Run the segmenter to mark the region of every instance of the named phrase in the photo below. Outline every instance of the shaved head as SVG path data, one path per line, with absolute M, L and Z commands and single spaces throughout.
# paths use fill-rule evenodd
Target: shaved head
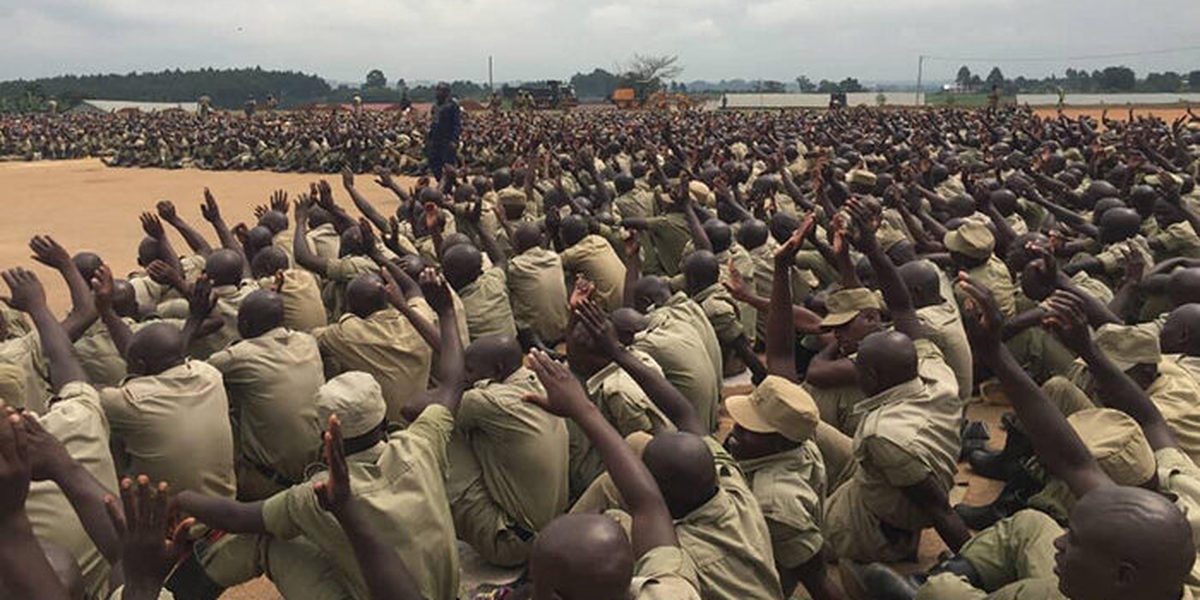
M 644 449 L 643 461 L 657 482 L 672 516 L 677 520 L 684 517 L 707 502 L 717 491 L 717 479 L 712 453 L 702 438 L 694 434 L 681 432 L 670 432 L 657 434 Z
M 902 333 L 891 331 L 880 331 L 866 336 L 859 344 L 855 364 L 860 386 L 866 396 L 872 396 L 917 377 L 917 355 L 915 346 L 910 338 Z
M 530 571 L 533 581 L 535 598 L 559 598 L 575 600 L 618 600 L 627 597 L 633 574 L 634 560 L 629 538 L 619 524 L 608 516 L 589 514 L 573 514 L 559 517 L 539 531 L 531 553 Z
M 127 352 L 129 372 L 136 375 L 155 375 L 183 363 L 184 357 L 183 339 L 179 329 L 172 325 L 163 323 L 152 323 L 140 329 L 133 335 Z
M 386 307 L 387 302 L 382 280 L 380 276 L 374 273 L 363 273 L 347 284 L 346 293 L 347 310 L 360 318 L 366 318 Z

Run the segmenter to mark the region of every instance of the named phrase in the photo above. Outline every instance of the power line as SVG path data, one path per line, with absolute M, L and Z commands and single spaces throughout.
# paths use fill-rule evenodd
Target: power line
M 927 55 L 922 56 L 926 60 L 1004 63 L 1035 62 L 1058 62 L 1106 59 L 1167 54 L 1183 52 L 1200 51 L 1200 45 L 1143 51 L 1087 55 L 1050 57 L 991 58 L 981 57 L 958 57 Z

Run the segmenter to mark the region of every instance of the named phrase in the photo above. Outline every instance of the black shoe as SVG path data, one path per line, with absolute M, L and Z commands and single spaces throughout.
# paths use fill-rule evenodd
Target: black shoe
M 896 572 L 889 567 L 881 563 L 862 564 L 845 561 L 843 572 L 848 574 L 855 580 L 854 584 L 865 593 L 865 597 L 874 600 L 912 600 L 916 597 L 919 587 L 911 579 Z
M 989 527 L 998 521 L 1011 515 L 1027 507 L 1029 498 L 1040 491 L 1042 485 L 1035 479 L 1022 471 L 1019 475 L 1013 478 L 1003 489 L 997 499 L 990 504 L 982 506 L 972 506 L 961 504 L 954 506 L 955 511 L 969 528 L 976 531 L 980 531 Z
M 1000 451 L 977 450 L 967 453 L 967 459 L 976 474 L 983 477 L 1003 481 L 1009 481 L 1023 471 L 1022 462 L 1033 454 L 1032 444 L 1024 434 L 1014 428 L 1010 427 L 1004 448 Z
M 990 434 L 985 423 L 977 421 L 965 421 L 960 431 L 961 445 L 959 459 L 961 461 L 966 460 L 972 451 L 987 451 L 987 443 L 990 438 Z
M 948 573 L 965 578 L 973 587 L 982 588 L 982 584 L 981 579 L 978 573 L 971 563 L 961 556 L 955 555 L 939 559 L 941 561 L 930 569 L 927 575 L 932 576 L 944 573 Z

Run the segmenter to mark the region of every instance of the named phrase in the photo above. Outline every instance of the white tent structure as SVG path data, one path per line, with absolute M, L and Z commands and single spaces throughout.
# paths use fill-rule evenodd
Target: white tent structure
M 78 105 L 69 110 L 69 114 L 90 114 L 113 113 L 124 111 L 135 111 L 147 113 L 160 112 L 170 110 L 180 110 L 190 113 L 197 113 L 200 106 L 194 102 L 185 103 L 173 102 L 146 102 L 111 100 L 85 99 Z

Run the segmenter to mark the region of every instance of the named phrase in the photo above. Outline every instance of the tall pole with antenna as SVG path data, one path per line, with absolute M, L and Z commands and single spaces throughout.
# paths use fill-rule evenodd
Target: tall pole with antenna
M 493 71 L 493 57 L 489 54 L 488 61 L 488 84 L 489 92 L 494 92 Z

